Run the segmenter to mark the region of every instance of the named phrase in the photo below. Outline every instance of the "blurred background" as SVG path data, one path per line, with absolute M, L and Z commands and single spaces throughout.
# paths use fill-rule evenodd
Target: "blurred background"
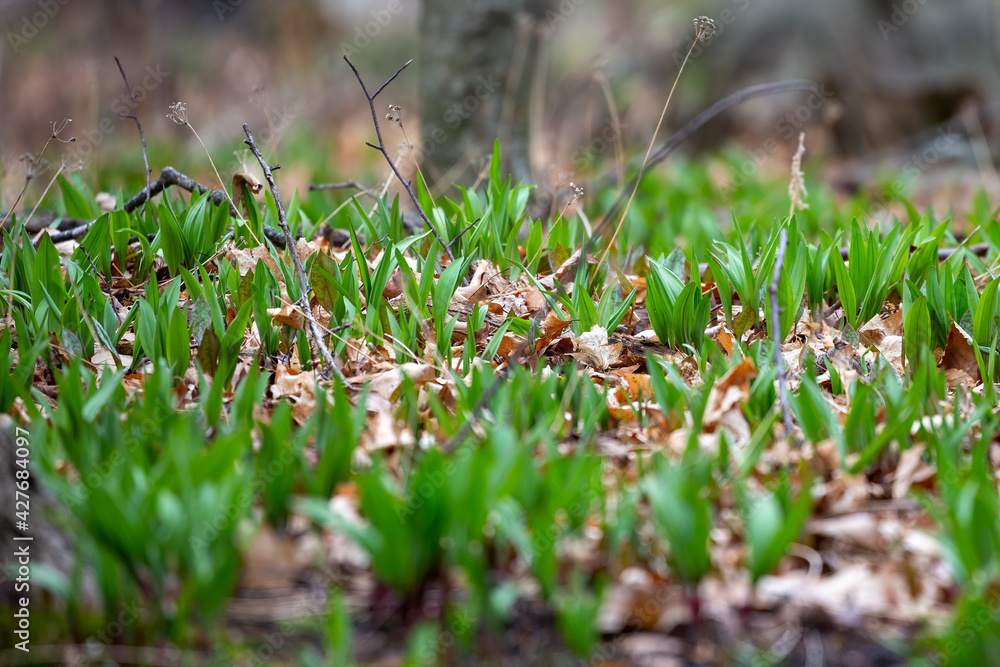
M 24 153 L 38 153 L 56 120 L 73 119 L 62 137 L 76 136 L 74 143 L 53 143 L 44 155 L 52 171 L 64 162 L 94 188 L 135 193 L 144 181 L 140 146 L 125 88 L 113 57 L 118 55 L 137 97 L 154 177 L 168 163 L 206 183 L 217 183 L 194 135 L 167 119 L 168 105 L 181 100 L 226 180 L 240 168 L 244 121 L 249 123 L 269 160 L 282 163 L 281 188 L 306 188 L 309 183 L 354 178 L 374 187 L 386 181 L 384 162 L 363 142 L 375 139 L 367 104 L 343 57 L 347 53 L 373 89 L 411 58 L 414 62 L 378 99 L 377 112 L 399 104 L 402 127 L 382 119 L 387 144 L 411 173 L 414 155 L 437 192 L 449 192 L 451 182 L 474 183 L 498 135 L 504 148 L 505 169 L 555 194 L 575 184 L 613 183 L 642 156 L 684 55 L 692 51 L 660 135 L 662 141 L 710 104 L 749 85 L 802 78 L 819 84 L 819 93 L 789 93 L 758 98 L 726 111 L 683 143 L 682 154 L 695 159 L 729 156 L 716 178 L 723 194 L 735 180 L 785 174 L 800 131 L 807 132 L 808 160 L 832 187 L 848 196 L 877 178 L 897 195 L 911 193 L 915 202 L 959 209 L 980 188 L 1000 200 L 994 162 L 1000 150 L 1000 37 L 997 8 L 992 0 L 715 0 L 707 2 L 636 0 L 372 0 L 0 0 L 0 98 L 4 101 L 0 131 L 3 207 L 9 206 L 25 181 Z M 714 19 L 719 32 L 695 48 L 692 19 L 699 14 Z M 25 198 L 37 200 L 49 178 L 34 179 Z M 923 184 L 936 186 L 920 202 Z

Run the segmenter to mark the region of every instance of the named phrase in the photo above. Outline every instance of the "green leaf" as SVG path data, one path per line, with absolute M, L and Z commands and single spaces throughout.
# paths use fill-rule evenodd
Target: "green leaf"
M 1000 286 L 1000 278 L 996 278 L 987 285 L 982 294 L 975 311 L 973 327 L 973 336 L 977 343 L 984 346 L 989 345 L 997 332 L 997 291 Z
M 121 380 L 125 372 L 123 369 L 113 374 L 106 373 L 101 380 L 99 388 L 89 396 L 85 402 L 81 413 L 84 420 L 88 423 L 92 423 L 100 411 L 112 397 L 115 391 L 120 385 Z
M 154 363 L 161 354 L 156 317 L 152 307 L 146 299 L 139 298 L 138 303 L 139 310 L 136 325 L 136 336 L 142 348 L 143 353 Z
M 336 261 L 328 255 L 321 252 L 314 255 L 315 256 L 310 273 L 310 282 L 318 302 L 327 312 L 332 314 L 336 312 L 337 298 L 339 296 L 340 270 Z
M 64 349 L 74 357 L 82 357 L 84 351 L 81 343 L 79 339 L 71 330 L 64 328 L 62 331 L 62 342 Z
M 57 179 L 64 198 L 68 217 L 88 220 L 92 220 L 96 217 L 93 209 L 87 199 L 74 188 L 67 179 L 60 175 Z
M 833 266 L 837 291 L 846 317 L 851 326 L 857 328 L 859 324 L 856 297 L 850 275 L 838 247 L 832 246 L 829 252 L 830 261 Z
M 200 343 L 204 333 L 212 323 L 212 317 L 211 308 L 208 302 L 202 298 L 198 298 L 191 307 L 190 318 L 190 333 L 196 342 Z
M 253 292 L 252 288 L 255 276 L 254 268 L 251 268 L 240 278 L 237 293 L 237 307 L 242 307 L 252 296 Z M 258 271 L 262 263 L 258 262 Z
M 172 368 L 172 372 L 176 375 L 183 375 L 190 359 L 190 335 L 187 325 L 185 312 L 174 307 L 168 326 L 166 337 L 166 345 L 167 359 Z
M 231 374 L 235 369 L 235 365 L 252 311 L 252 300 L 248 300 L 241 308 L 227 329 L 220 346 L 220 365 L 225 365 Z M 225 377 L 224 381 L 228 382 L 229 378 Z
M 202 337 L 196 357 L 198 362 L 206 373 L 213 377 L 218 367 L 218 363 L 220 347 L 220 342 L 218 337 L 213 329 L 207 329 Z
M 932 342 L 931 320 L 927 297 L 921 295 L 911 305 L 904 322 L 904 349 L 905 355 L 910 365 L 920 358 L 920 350 L 931 346 Z

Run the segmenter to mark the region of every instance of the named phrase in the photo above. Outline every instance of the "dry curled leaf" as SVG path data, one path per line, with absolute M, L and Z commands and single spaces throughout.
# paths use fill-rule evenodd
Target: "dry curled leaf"
M 294 305 L 286 305 L 280 308 L 268 308 L 266 312 L 269 317 L 276 322 L 290 326 L 298 330 L 303 330 L 304 315 L 301 309 Z
M 573 341 L 576 352 L 570 355 L 590 366 L 602 371 L 606 370 L 613 364 L 618 361 L 622 348 L 622 343 L 609 344 L 607 331 L 602 327 L 595 325 L 591 330 L 582 334 Z
M 247 190 L 255 196 L 261 192 L 263 185 L 254 175 L 244 171 L 234 173 L 232 181 L 233 201 L 235 207 L 239 210 L 243 207 L 242 210 L 246 213 L 246 206 L 244 200 L 244 195 Z

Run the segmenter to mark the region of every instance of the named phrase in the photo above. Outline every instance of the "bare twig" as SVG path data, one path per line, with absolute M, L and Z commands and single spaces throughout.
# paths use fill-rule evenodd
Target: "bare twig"
M 478 223 L 481 219 L 481 217 L 475 219 L 459 232 L 451 242 L 453 244 L 458 242 L 463 235 Z
M 792 80 L 783 82 L 769 83 L 752 86 L 736 92 L 715 103 L 700 113 L 653 150 L 646 162 L 645 169 L 641 170 L 633 177 L 633 181 L 640 179 L 653 167 L 662 162 L 678 147 L 695 132 L 716 116 L 728 109 L 752 98 L 767 95 L 801 91 L 819 93 L 821 88 L 814 82 L 803 80 Z M 595 228 L 595 234 L 601 234 L 621 209 L 626 200 L 626 188 Z M 609 179 L 603 178 L 599 181 L 598 188 L 602 188 L 611 183 Z
M 210 193 L 209 200 L 218 207 L 228 203 L 231 217 L 238 218 L 236 211 L 229 199 L 228 194 L 222 190 L 213 190 L 168 166 L 163 168 L 159 177 L 125 203 L 123 209 L 130 213 L 138 208 L 149 199 L 161 193 L 166 187 L 177 186 L 189 192 Z M 58 243 L 83 237 L 95 221 L 88 221 L 50 236 L 53 243 Z M 277 247 L 284 248 L 286 243 L 285 237 L 282 231 L 268 225 L 263 226 L 264 235 Z
M 785 435 L 786 439 L 791 439 L 793 435 L 792 417 L 788 395 L 786 374 L 784 361 L 782 353 L 782 342 L 780 318 L 780 308 L 778 302 L 778 290 L 781 271 L 784 263 L 787 245 L 787 228 L 783 227 L 780 231 L 773 272 L 769 290 L 771 305 L 770 314 L 772 333 L 775 344 L 774 362 L 776 367 L 777 373 L 779 398 L 783 415 Z
M 11 215 L 20 202 L 32 178 L 37 175 L 36 166 L 42 163 L 42 157 L 52 140 L 55 139 L 65 143 L 71 143 L 76 141 L 75 137 L 65 140 L 59 139 L 59 135 L 72 120 L 67 115 L 60 123 L 53 122 L 50 135 L 37 156 L 31 158 L 25 162 L 26 166 L 26 176 L 24 184 L 21 190 L 10 208 L 0 223 L 0 227 L 5 227 Z
M 285 235 L 286 249 L 291 255 L 296 271 L 301 292 L 300 304 L 316 344 L 320 351 L 328 371 L 344 382 L 343 375 L 336 365 L 333 357 L 326 345 L 312 311 L 310 303 L 310 286 L 298 253 L 295 247 L 295 243 L 288 225 L 285 211 L 283 207 L 278 189 L 274 180 L 271 167 L 266 163 L 255 142 L 248 124 L 244 123 L 243 128 L 247 138 L 245 142 L 259 162 L 270 189 L 275 202 L 280 226 Z
M 167 166 L 163 168 L 157 180 L 152 182 L 148 188 L 139 192 L 124 204 L 124 211 L 132 212 L 146 201 L 159 194 L 168 186 L 177 186 L 189 192 L 197 192 L 201 194 L 210 193 L 210 199 L 217 206 L 221 206 L 224 202 L 229 204 L 231 217 L 238 217 L 238 213 L 235 207 L 229 200 L 228 193 L 223 190 L 215 190 L 194 180 L 171 167 Z
M 671 88 L 643 160 L 640 166 L 631 192 L 625 204 L 618 222 L 615 227 L 608 245 L 600 259 L 602 263 L 607 257 L 616 240 L 638 188 L 648 161 L 654 148 L 657 135 L 661 127 L 680 78 L 694 48 L 697 44 L 710 38 L 716 33 L 716 27 L 713 21 L 706 17 L 699 17 L 694 21 L 695 33 L 695 38 L 681 65 Z
M 392 82 L 413 60 L 408 61 L 401 67 L 373 93 L 369 93 L 367 88 L 358 70 L 345 54 L 344 59 L 351 68 L 359 83 L 369 104 L 375 130 L 378 141 L 377 145 L 367 141 L 367 145 L 381 152 L 394 174 L 405 189 L 424 222 L 433 233 L 450 259 L 455 260 L 450 246 L 444 239 L 426 214 L 410 184 L 402 175 L 389 153 L 385 145 L 374 104 L 376 98 L 388 84 Z
M 374 190 L 360 183 L 353 179 L 343 182 L 316 184 L 312 184 L 308 187 L 310 191 L 336 190 L 339 189 L 356 189 L 365 194 L 373 198 L 378 198 L 378 193 Z
M 148 159 L 146 141 L 142 127 L 138 117 L 137 103 L 135 94 L 132 89 L 122 66 L 117 56 L 114 57 L 131 100 L 133 112 L 131 115 L 123 114 L 119 114 L 120 118 L 132 119 L 136 124 L 141 141 L 142 151 L 146 173 L 146 186 L 148 190 L 150 186 L 151 170 Z M 143 202 L 143 213 L 145 206 Z

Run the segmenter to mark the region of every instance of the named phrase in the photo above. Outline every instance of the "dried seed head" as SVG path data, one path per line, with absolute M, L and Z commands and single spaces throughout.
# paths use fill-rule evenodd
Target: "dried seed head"
M 41 159 L 33 153 L 26 153 L 18 157 L 24 165 L 27 179 L 35 178 L 49 171 L 51 167 L 50 163 L 46 159 Z
M 716 34 L 716 24 L 712 19 L 706 16 L 700 16 L 694 19 L 694 24 L 697 42 L 705 42 Z
M 186 113 L 186 103 L 182 102 L 177 102 L 169 105 L 170 113 L 167 114 L 167 118 L 177 124 L 182 125 L 188 124 L 188 119 Z
M 801 169 L 801 162 L 805 149 L 804 143 L 805 133 L 801 132 L 799 138 L 799 142 L 797 150 L 793 158 L 791 172 L 791 178 L 789 186 L 789 194 L 791 201 L 791 210 L 790 217 L 797 210 L 804 210 L 809 208 L 807 203 L 802 199 L 808 195 L 804 180 L 804 174 Z
M 75 136 L 68 139 L 61 139 L 59 136 L 66 128 L 69 123 L 73 120 L 67 116 L 60 121 L 52 123 L 52 138 L 56 138 L 63 143 L 71 143 L 76 141 Z
M 401 127 L 402 127 L 401 116 L 401 111 L 402 107 L 399 105 L 393 105 L 388 105 L 389 113 L 386 114 L 385 118 L 390 121 L 395 123 Z

